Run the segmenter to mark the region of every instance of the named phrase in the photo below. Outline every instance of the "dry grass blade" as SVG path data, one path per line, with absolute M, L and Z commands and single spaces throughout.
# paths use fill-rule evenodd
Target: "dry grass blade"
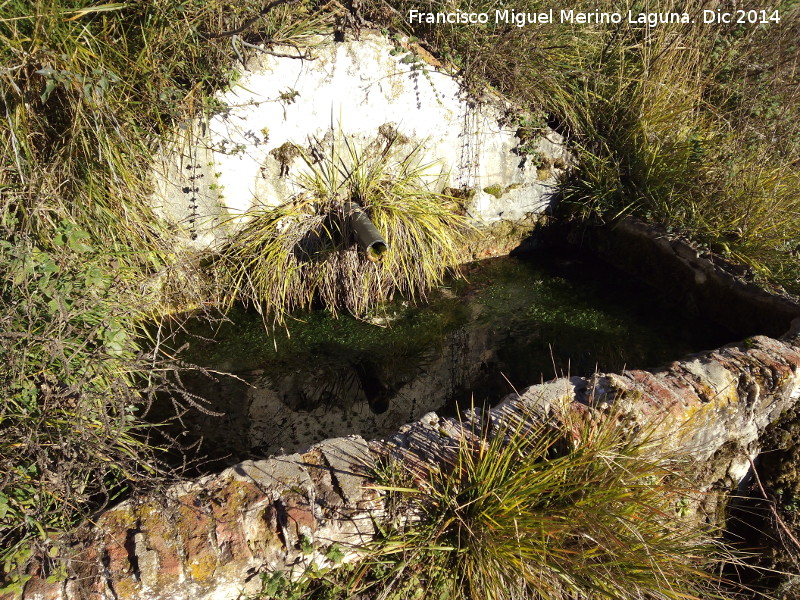
M 308 2 L 293 3 L 297 10 L 261 11 L 253 2 L 148 0 L 121 2 L 3 0 L 0 4 L 0 131 L 0 321 L 3 325 L 0 422 L 0 592 L 21 591 L 25 584 L 24 571 L 36 548 L 52 551 L 54 536 L 143 478 L 166 472 L 151 438 L 154 429 L 141 418 L 151 394 L 161 391 L 180 393 L 180 385 L 168 376 L 177 369 L 139 351 L 140 324 L 159 306 L 151 277 L 162 270 L 175 271 L 178 264 L 166 227 L 151 210 L 151 164 L 158 138 L 202 108 L 204 99 L 229 82 L 234 52 L 228 39 L 213 39 L 205 33 L 239 26 L 257 14 L 260 28 L 242 38 L 249 44 L 274 38 L 283 42 L 320 30 L 330 18 Z M 210 292 L 197 286 L 198 305 Z M 195 273 L 181 273 L 175 281 L 191 281 Z

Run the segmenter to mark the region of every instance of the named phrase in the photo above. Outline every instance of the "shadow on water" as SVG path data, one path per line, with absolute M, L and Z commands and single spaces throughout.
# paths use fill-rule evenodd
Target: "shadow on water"
M 284 329 L 267 336 L 258 314 L 235 308 L 229 315 L 229 322 L 212 326 L 199 320 L 189 322 L 181 343 L 188 343 L 183 359 L 207 368 L 234 373 L 239 379 L 191 374 L 185 379 L 193 391 L 209 400 L 211 409 L 226 413 L 218 418 L 188 413 L 183 419 L 191 435 L 202 435 L 206 440 L 205 453 L 234 459 L 300 450 L 322 439 L 356 433 L 369 438 L 389 435 L 403 424 L 433 410 L 455 413 L 460 406 L 493 404 L 515 390 L 566 374 L 581 375 L 657 366 L 689 353 L 718 346 L 730 340 L 731 333 L 675 312 L 667 294 L 657 294 L 615 270 L 576 256 L 541 254 L 534 259 L 501 258 L 483 261 L 465 267 L 466 280 L 454 280 L 431 295 L 427 304 L 416 306 L 402 300 L 391 304 L 365 322 L 344 316 L 335 320 L 322 310 L 298 316 Z

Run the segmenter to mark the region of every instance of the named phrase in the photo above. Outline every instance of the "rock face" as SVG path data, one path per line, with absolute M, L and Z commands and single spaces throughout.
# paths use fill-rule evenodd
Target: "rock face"
M 228 91 L 218 94 L 216 113 L 189 125 L 162 149 L 155 179 L 154 207 L 185 236 L 184 244 L 202 249 L 223 241 L 252 207 L 280 205 L 301 191 L 300 178 L 320 156 L 336 154 L 337 167 L 350 168 L 354 153 L 375 151 L 390 141 L 402 157 L 413 153 L 413 163 L 428 166 L 425 170 L 431 190 L 460 189 L 468 196 L 467 211 L 477 225 L 524 221 L 541 214 L 554 199 L 556 179 L 570 161 L 559 134 L 522 121 L 520 115 L 495 97 L 469 98 L 456 78 L 437 68 L 438 63 L 418 46 L 372 33 L 363 33 L 359 39 L 338 43 L 323 37 L 312 40 L 307 48 L 276 48 L 253 57 Z
M 369 471 L 377 457 L 389 454 L 431 466 L 440 464 L 463 431 L 459 422 L 430 414 L 402 428 L 389 440 L 368 443 L 356 436 L 324 441 L 304 453 L 258 461 L 247 461 L 218 474 L 170 489 L 163 497 L 125 503 L 101 515 L 92 531 L 87 530 L 71 553 L 73 577 L 62 583 L 47 583 L 41 566 L 28 582 L 22 596 L 26 599 L 234 599 L 259 590 L 259 574 L 275 572 L 298 573 L 312 563 L 329 566 L 341 559 L 356 560 L 361 546 L 375 535 L 374 522 L 380 521 L 385 509 L 380 491 L 369 487 Z M 519 396 L 509 396 L 487 416 L 497 423 L 545 414 L 554 405 L 572 411 L 586 411 L 586 407 L 616 403 L 642 423 L 655 423 L 665 450 L 680 449 L 695 461 L 699 489 L 732 489 L 747 473 L 750 459 L 759 454 L 758 434 L 783 411 L 800 400 L 800 336 L 796 328 L 782 340 L 759 336 L 676 362 L 661 370 L 565 378 L 528 388 Z M 7 593 L 1 600 L 15 598 Z

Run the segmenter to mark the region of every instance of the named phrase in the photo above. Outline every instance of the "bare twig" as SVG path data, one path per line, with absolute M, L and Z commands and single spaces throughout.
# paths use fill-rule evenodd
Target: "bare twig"
M 266 48 L 245 41 L 238 35 L 233 35 L 231 38 L 231 44 L 240 62 L 245 66 L 245 61 L 237 45 L 237 44 L 242 46 L 256 50 L 263 53 L 278 57 L 306 60 L 316 60 L 316 57 L 311 56 L 308 48 L 302 54 L 299 48 L 295 47 L 298 53 L 297 55 L 275 52 Z
M 212 39 L 239 35 L 248 29 L 262 17 L 269 13 L 272 9 L 284 4 L 291 2 L 293 0 L 274 0 L 260 11 L 256 16 L 245 21 L 241 26 L 229 31 L 212 34 L 206 34 L 207 38 Z
M 756 481 L 764 500 L 766 500 L 777 524 L 778 524 L 782 531 L 794 544 L 797 549 L 800 550 L 800 543 L 793 533 L 780 516 L 775 506 L 774 499 L 771 499 L 766 492 L 761 482 L 755 466 L 753 460 L 749 458 L 750 465 Z

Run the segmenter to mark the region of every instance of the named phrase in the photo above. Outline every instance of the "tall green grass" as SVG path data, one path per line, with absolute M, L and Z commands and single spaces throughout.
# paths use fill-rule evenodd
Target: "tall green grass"
M 425 525 L 414 525 L 404 537 L 402 552 L 410 554 L 433 548 L 417 575 L 423 586 L 448 590 L 450 597 L 468 597 L 476 599 L 537 598 L 557 600 L 570 597 L 590 599 L 679 599 L 694 598 L 715 588 L 715 580 L 707 571 L 716 550 L 711 531 L 701 524 L 678 517 L 677 504 L 691 494 L 689 486 L 678 475 L 673 464 L 641 439 L 632 439 L 614 418 L 602 423 L 568 424 L 566 438 L 546 427 L 521 424 L 501 428 L 486 439 L 460 440 L 454 463 L 431 473 L 422 483 L 416 499 Z
M 140 375 L 153 366 L 163 367 L 141 353 L 135 334 L 135 313 L 121 301 L 123 285 L 109 263 L 113 258 L 88 243 L 88 233 L 66 222 L 59 223 L 52 248 L 44 249 L 32 237 L 9 227 L 10 214 L 5 212 L 0 245 L 0 300 L 3 304 L 0 333 L 0 387 L 3 395 L 0 409 L 0 590 L 5 577 L 23 574 L 26 561 L 41 549 L 52 558 L 62 556 L 65 546 L 53 538 L 53 534 L 71 526 L 77 517 L 112 500 L 126 484 L 164 472 L 149 441 L 148 429 L 138 418 L 147 405 L 148 391 Z M 150 392 L 161 386 L 162 376 L 158 373 L 150 380 Z
M 781 21 L 760 25 L 702 24 L 701 11 L 709 6 L 701 2 L 602 2 L 567 7 L 579 10 L 688 12 L 696 23 L 659 25 L 653 29 L 630 24 L 574 24 L 557 22 L 520 27 L 493 23 L 494 10 L 512 8 L 497 0 L 477 0 L 459 8 L 445 0 L 418 2 L 394 0 L 394 25 L 420 37 L 427 46 L 456 65 L 472 87 L 488 84 L 565 132 L 578 156 L 565 193 L 564 214 L 606 219 L 634 213 L 661 224 L 750 267 L 764 281 L 773 281 L 800 292 L 800 220 L 793 218 L 800 208 L 797 167 L 800 156 L 800 91 L 799 71 L 800 7 L 792 0 L 780 2 L 767 12 L 778 9 Z M 405 16 L 409 10 L 432 11 L 464 10 L 490 13 L 490 24 L 483 26 L 407 24 Z M 546 12 L 552 5 L 535 0 L 526 0 L 513 5 L 519 12 Z M 736 4 L 725 2 L 714 7 L 735 14 Z
M 696 600 L 700 598 L 725 598 L 723 579 L 714 574 L 714 566 L 737 559 L 716 539 L 716 531 L 686 509 L 702 495 L 679 474 L 684 459 L 659 452 L 659 443 L 642 429 L 637 433 L 614 413 L 570 418 L 545 425 L 525 418 L 488 431 L 476 424 L 464 423 L 465 435 L 453 439 L 449 460 L 422 473 L 419 464 L 392 463 L 378 476 L 388 497 L 382 540 L 368 551 L 365 561 L 338 574 L 312 571 L 309 578 L 292 586 L 273 575 L 264 583 L 280 599 L 369 597 L 381 600 L 415 598 L 468 598 L 472 600 Z
M 0 3 L 0 298 L 0 386 L 3 396 L 0 405 L 0 589 L 20 589 L 28 562 L 40 559 L 46 571 L 60 551 L 57 535 L 131 486 L 164 471 L 151 431 L 141 418 L 156 390 L 175 391 L 181 404 L 194 399 L 181 396 L 179 381 L 166 379 L 177 366 L 141 349 L 140 327 L 158 301 L 150 281 L 177 262 L 168 236 L 150 210 L 151 161 L 161 138 L 204 107 L 213 91 L 227 85 L 237 56 L 247 53 L 244 45 L 234 47 L 233 32 L 247 43 L 286 41 L 328 27 L 329 12 L 324 15 L 310 2 L 274 5 L 267 2 L 232 2 L 213 0 L 99 2 L 87 0 L 6 0 Z
M 171 258 L 165 235 L 150 209 L 150 164 L 161 135 L 167 134 L 182 120 L 202 109 L 213 91 L 227 85 L 241 51 L 226 33 L 244 26 L 238 37 L 245 41 L 281 41 L 325 28 L 314 16 L 311 3 L 296 3 L 292 11 L 286 5 L 267 10 L 269 3 L 151 0 L 113 3 L 11 0 L 3 3 L 0 31 L 1 96 L 0 181 L 5 198 L 11 198 L 24 226 L 46 241 L 58 220 L 69 217 L 106 247 L 155 269 Z

